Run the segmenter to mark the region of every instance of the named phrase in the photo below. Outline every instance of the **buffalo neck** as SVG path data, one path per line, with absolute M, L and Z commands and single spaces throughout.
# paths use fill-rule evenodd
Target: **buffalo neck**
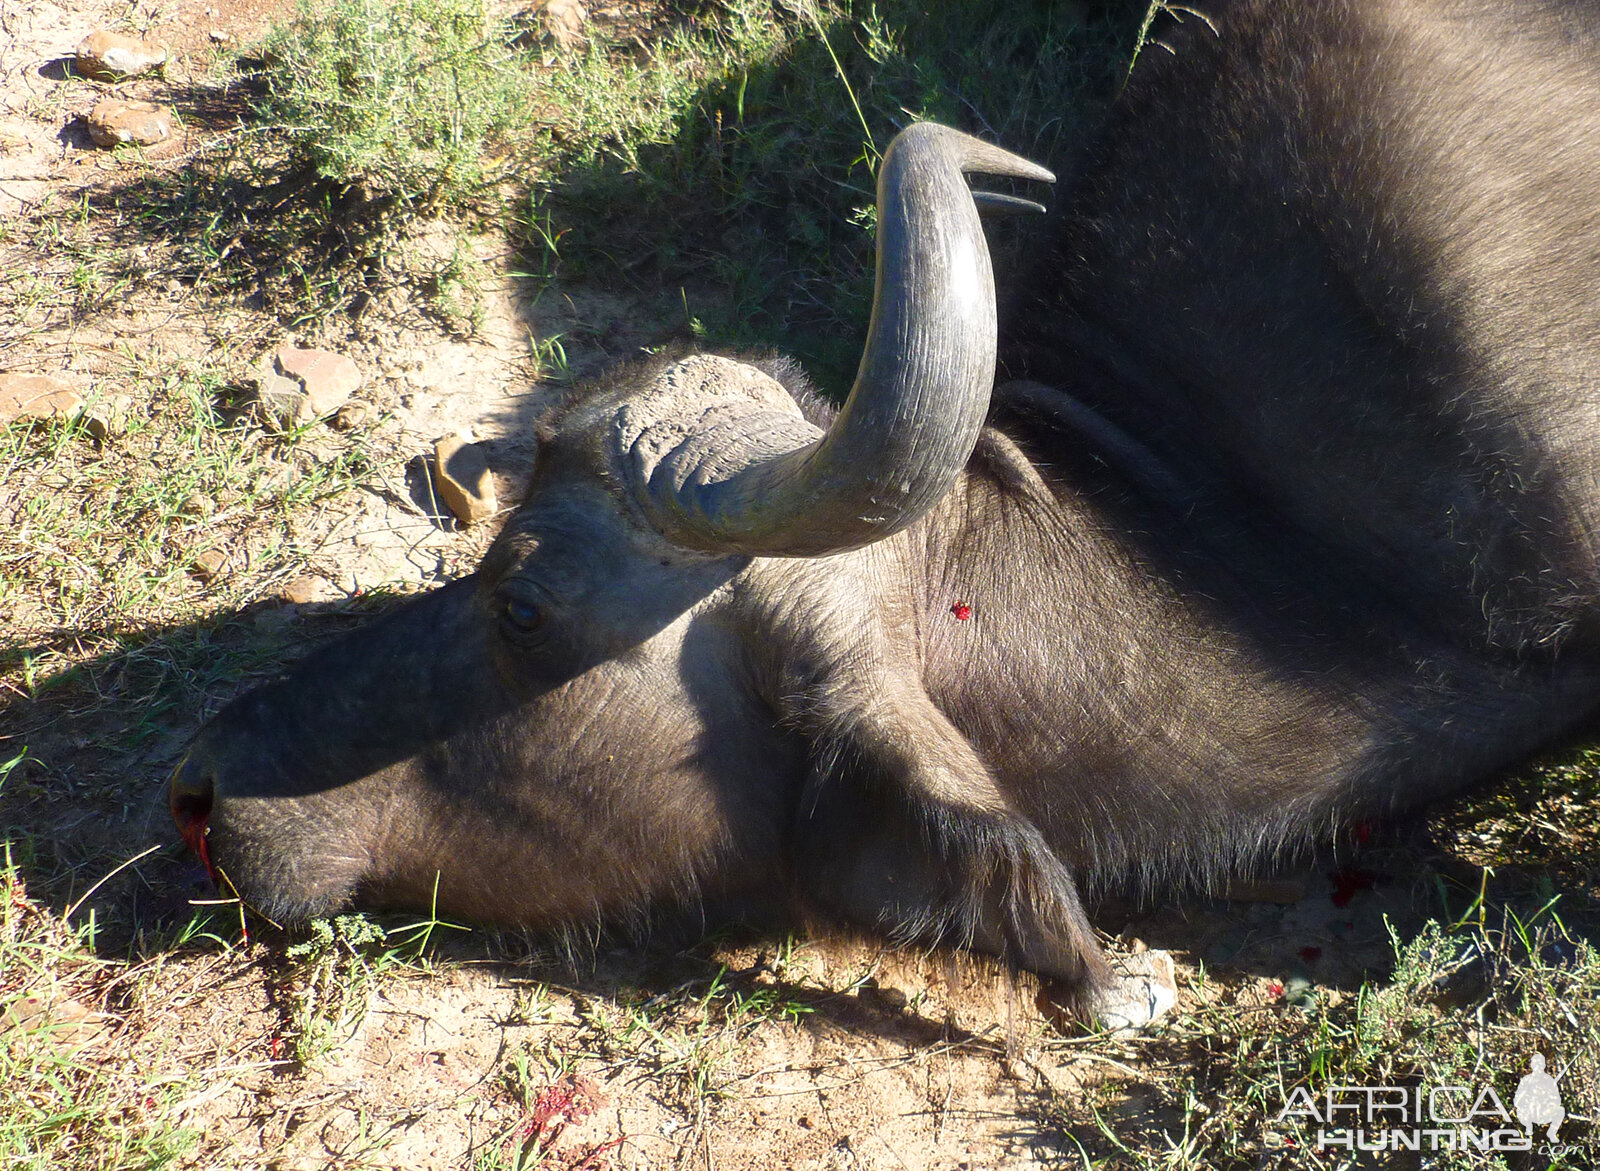
M 1262 848 L 1289 849 L 1331 826 L 1387 813 L 1457 788 L 1463 771 L 1486 775 L 1585 714 L 1595 675 L 1592 665 L 1487 660 L 1442 642 L 1314 539 L 1286 524 L 1264 504 L 1130 462 L 1100 435 L 1017 416 L 988 433 L 959 485 L 915 535 L 924 568 L 917 582 L 926 688 L 943 712 L 972 741 L 1009 795 L 1074 865 L 1108 883 L 1136 868 L 1143 877 L 1197 876 L 1253 861 Z

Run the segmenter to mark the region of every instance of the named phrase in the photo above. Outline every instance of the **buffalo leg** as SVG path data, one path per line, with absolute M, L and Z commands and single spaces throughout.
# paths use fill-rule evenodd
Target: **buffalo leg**
M 879 679 L 872 686 L 848 690 L 865 701 L 828 721 L 832 733 L 823 740 L 809 790 L 800 807 L 801 874 L 814 896 L 852 919 L 921 939 L 943 939 L 973 946 L 1067 984 L 1087 1006 L 1111 974 L 1082 907 L 1073 875 L 1033 825 L 1011 807 L 972 747 L 916 684 Z M 829 697 L 834 704 L 844 698 L 836 689 Z

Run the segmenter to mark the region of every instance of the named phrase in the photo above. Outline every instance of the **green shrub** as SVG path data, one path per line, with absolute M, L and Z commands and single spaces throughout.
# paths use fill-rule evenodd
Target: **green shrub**
M 326 7 L 300 0 L 296 20 L 274 30 L 263 46 L 261 117 L 281 130 L 292 170 L 304 170 L 373 201 L 413 213 L 476 198 L 506 175 L 516 163 L 512 135 L 528 121 L 529 98 L 524 56 L 512 44 L 514 29 L 489 13 L 485 0 L 340 0 Z

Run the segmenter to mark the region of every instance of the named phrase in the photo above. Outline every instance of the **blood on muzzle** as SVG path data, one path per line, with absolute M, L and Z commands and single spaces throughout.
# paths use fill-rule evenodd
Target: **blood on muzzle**
M 199 858 L 214 880 L 218 874 L 210 860 L 206 842 L 207 823 L 212 811 L 215 791 L 214 780 L 209 770 L 193 762 L 192 757 L 186 756 L 175 771 L 169 783 L 168 796 L 169 807 L 176 825 L 185 843 Z

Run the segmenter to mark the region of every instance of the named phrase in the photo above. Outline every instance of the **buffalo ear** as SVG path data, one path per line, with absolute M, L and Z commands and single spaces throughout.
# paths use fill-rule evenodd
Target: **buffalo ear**
M 1112 975 L 1085 914 L 1070 869 L 1052 852 L 1032 823 L 1015 814 L 950 804 L 912 786 L 849 746 L 827 753 L 817 764 L 796 821 L 795 861 L 803 896 L 822 911 L 906 943 L 957 945 L 986 952 L 1063 985 L 1065 1002 L 1085 1014 Z

